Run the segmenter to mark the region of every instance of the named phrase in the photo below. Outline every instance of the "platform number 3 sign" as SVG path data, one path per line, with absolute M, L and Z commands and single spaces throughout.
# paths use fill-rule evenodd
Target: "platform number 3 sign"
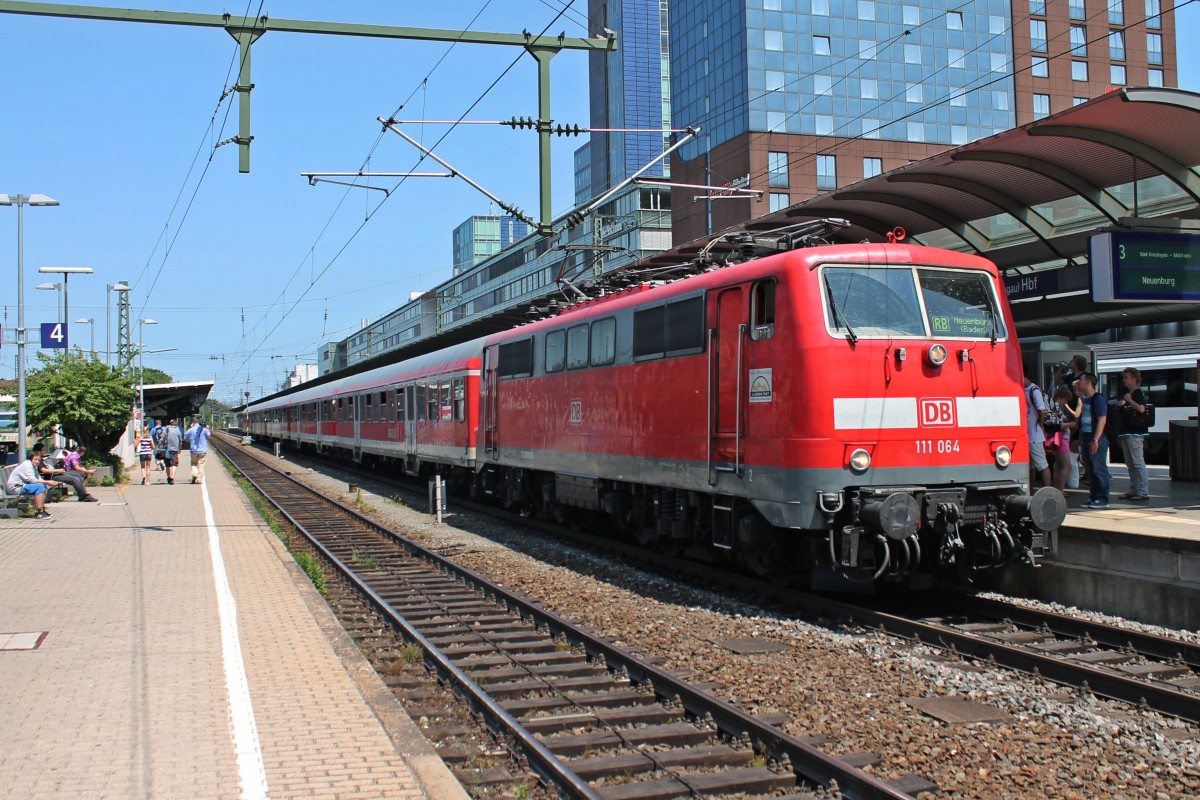
M 41 333 L 41 349 L 64 349 L 68 347 L 68 329 L 66 324 L 62 322 L 53 322 L 51 323 L 42 323 L 40 327 Z

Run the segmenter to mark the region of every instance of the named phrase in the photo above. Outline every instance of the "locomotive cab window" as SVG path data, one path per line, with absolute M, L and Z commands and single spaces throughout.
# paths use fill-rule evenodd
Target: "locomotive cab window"
M 527 377 L 533 373 L 533 338 L 527 338 L 521 340 L 500 345 L 498 358 L 497 373 L 500 378 Z
M 550 373 L 562 371 L 565 367 L 566 355 L 566 331 L 559 330 L 547 333 L 545 340 L 545 372 Z
M 590 362 L 592 366 L 599 366 L 612 364 L 615 360 L 616 344 L 616 321 L 614 317 L 594 322 L 591 327 L 591 353 Z
M 584 324 L 570 328 L 567 333 L 567 364 L 569 369 L 579 369 L 588 366 L 588 326 Z
M 774 280 L 764 280 L 754 284 L 751 296 L 751 339 L 756 340 L 768 339 L 773 337 L 775 324 L 775 306 L 776 284 Z

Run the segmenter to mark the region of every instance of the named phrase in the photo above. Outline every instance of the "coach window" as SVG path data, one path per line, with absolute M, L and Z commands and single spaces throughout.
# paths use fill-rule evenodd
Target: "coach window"
M 776 283 L 772 280 L 764 280 L 754 284 L 751 296 L 751 338 L 755 340 L 769 339 L 773 337 L 775 322 L 775 307 Z
M 402 390 L 405 398 L 406 416 L 406 421 L 412 421 L 416 419 L 415 402 L 415 389 L 411 384 Z
M 566 331 L 559 330 L 547 333 L 545 340 L 545 372 L 550 373 L 562 371 L 565 367 L 566 347 Z
M 338 398 L 337 402 L 336 421 L 340 422 L 344 421 L 344 398 Z
M 451 398 L 451 383 L 448 381 L 439 384 L 440 400 L 440 419 L 448 422 L 452 420 L 453 408 Z
M 365 396 L 365 403 L 363 417 L 363 421 L 368 422 L 374 421 L 373 393 L 367 393 Z
M 453 391 L 455 419 L 460 422 L 465 421 L 465 382 L 463 378 L 458 378 L 453 381 Z
M 426 387 L 423 383 L 416 386 L 416 397 L 417 421 L 425 421 L 427 408 L 426 393 Z
M 584 324 L 570 328 L 567 333 L 567 364 L 569 369 L 579 369 L 588 366 L 588 326 Z
M 590 362 L 592 366 L 599 366 L 612 364 L 615 360 L 615 343 L 616 321 L 614 317 L 594 322 L 591 327 L 591 353 Z

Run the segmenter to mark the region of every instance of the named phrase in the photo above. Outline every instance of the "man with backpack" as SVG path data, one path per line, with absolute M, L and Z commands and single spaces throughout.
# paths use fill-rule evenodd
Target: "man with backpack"
M 1051 479 L 1049 465 L 1045 450 L 1045 434 L 1044 425 L 1048 410 L 1045 395 L 1035 382 L 1026 376 L 1025 396 L 1026 404 L 1026 419 L 1030 453 L 1030 491 L 1033 491 L 1035 474 L 1040 475 L 1044 486 L 1051 486 Z
M 1082 413 L 1080 419 L 1081 453 L 1086 461 L 1091 476 L 1089 501 L 1081 506 L 1086 509 L 1100 510 L 1109 508 L 1110 476 L 1107 463 L 1109 443 L 1106 431 L 1108 419 L 1108 407 L 1106 399 L 1097 390 L 1097 375 L 1085 372 L 1078 380 L 1082 396 Z

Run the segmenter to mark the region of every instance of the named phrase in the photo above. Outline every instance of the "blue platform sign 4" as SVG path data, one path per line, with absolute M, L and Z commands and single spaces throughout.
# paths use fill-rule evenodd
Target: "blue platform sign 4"
M 68 347 L 68 327 L 66 323 L 62 322 L 52 322 L 50 323 L 42 323 L 40 327 L 41 333 L 41 349 L 64 349 Z

